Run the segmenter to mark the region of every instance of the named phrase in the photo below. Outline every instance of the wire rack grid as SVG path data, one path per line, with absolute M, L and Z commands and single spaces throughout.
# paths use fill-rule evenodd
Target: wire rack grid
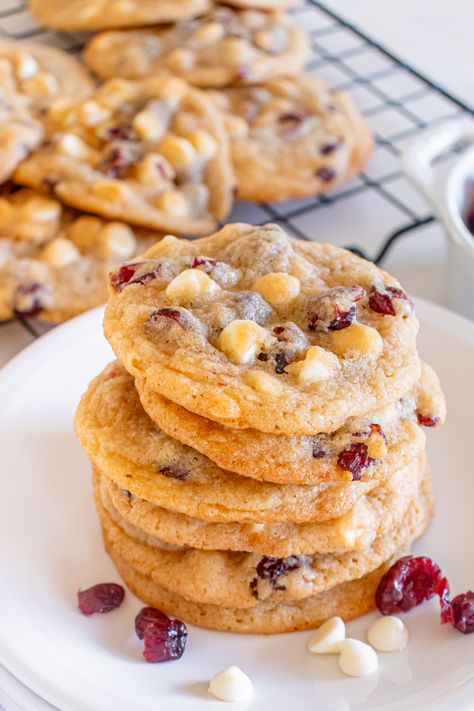
M 309 33 L 311 41 L 311 55 L 306 71 L 319 75 L 335 90 L 343 90 L 349 94 L 372 125 L 376 142 L 375 153 L 367 168 L 354 180 L 327 194 L 278 204 L 262 204 L 238 202 L 228 220 L 262 224 L 270 220 L 279 223 L 290 233 L 306 240 L 321 240 L 348 247 L 359 254 L 379 263 L 400 236 L 435 221 L 427 205 L 414 190 L 400 171 L 399 158 L 401 150 L 418 132 L 439 122 L 465 114 L 472 114 L 473 110 L 409 66 L 361 31 L 334 13 L 325 3 L 314 0 L 301 0 L 291 12 L 297 24 Z M 0 37 L 34 40 L 75 52 L 84 44 L 85 34 L 52 32 L 40 27 L 27 11 L 25 0 L 0 0 Z M 23 318 L 15 327 L 21 326 L 27 339 L 35 338 L 48 328 Z M 352 235 L 363 236 L 360 242 Z

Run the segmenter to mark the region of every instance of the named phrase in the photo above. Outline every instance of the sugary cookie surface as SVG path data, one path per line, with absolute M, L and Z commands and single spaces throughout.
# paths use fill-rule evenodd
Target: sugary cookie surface
M 246 84 L 265 80 L 282 73 L 289 75 L 302 70 L 308 51 L 306 35 L 294 25 L 290 19 L 277 12 L 262 12 L 255 10 L 234 10 L 228 6 L 217 5 L 209 14 L 169 27 L 144 28 L 136 30 L 108 32 L 97 35 L 89 42 L 85 50 L 84 58 L 89 67 L 101 78 L 120 76 L 131 80 L 164 72 L 177 74 L 196 86 L 205 87 L 221 87 L 233 84 Z
M 53 102 L 47 117 L 49 141 L 19 167 L 15 175 L 16 181 L 30 186 L 48 188 L 65 203 L 103 216 L 153 228 L 187 234 L 199 234 L 213 229 L 216 220 L 225 217 L 230 206 L 233 183 L 227 140 L 220 117 L 199 90 L 192 89 L 180 78 L 134 82 L 118 79 L 108 81 L 88 98 L 77 103 L 65 97 Z
M 106 301 L 108 273 L 122 261 L 135 255 L 155 241 L 156 235 L 148 237 L 141 233 L 135 234 L 131 228 L 123 223 L 106 221 L 94 216 L 79 216 L 56 201 L 39 193 L 25 189 L 0 198 L 0 320 L 7 319 L 15 315 L 37 317 L 45 321 L 59 322 Z
M 96 30 L 126 27 L 136 27 L 142 25 L 158 23 L 177 22 L 202 14 L 210 9 L 210 0 L 152 0 L 67 0 L 29 0 L 29 9 L 38 20 L 47 27 L 63 30 Z
M 372 139 L 369 127 L 350 99 L 342 93 L 333 94 L 324 83 L 309 75 L 300 77 L 275 79 L 258 86 L 229 89 L 211 94 L 226 117 L 226 125 L 230 134 L 239 198 L 270 202 L 313 195 L 333 188 L 358 173 L 369 159 L 372 149 Z
M 364 414 L 404 396 L 420 377 L 420 366 L 415 343 L 418 326 L 410 300 L 397 282 L 372 264 L 336 247 L 293 240 L 277 225 L 258 227 L 230 224 L 214 236 L 192 242 L 168 237 L 147 253 L 141 262 L 128 264 L 111 275 L 110 299 L 104 322 L 106 336 L 124 366 L 147 387 L 191 411 L 231 427 L 253 427 L 264 432 L 303 434 L 335 431 L 348 417 Z M 381 300 L 390 304 L 390 314 L 380 308 Z

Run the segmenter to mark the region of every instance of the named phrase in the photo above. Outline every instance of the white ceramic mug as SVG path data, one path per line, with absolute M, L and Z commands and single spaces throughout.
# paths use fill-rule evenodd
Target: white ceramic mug
M 438 218 L 443 222 L 448 238 L 447 265 L 449 304 L 455 310 L 474 319 L 474 238 L 465 223 L 466 213 L 469 208 L 474 212 L 474 120 L 467 118 L 460 118 L 430 129 L 417 138 L 405 151 L 402 157 L 402 165 L 407 175 L 429 202 Z M 465 148 L 462 153 L 450 161 L 448 168 L 436 164 L 436 159 L 458 144 L 462 144 Z

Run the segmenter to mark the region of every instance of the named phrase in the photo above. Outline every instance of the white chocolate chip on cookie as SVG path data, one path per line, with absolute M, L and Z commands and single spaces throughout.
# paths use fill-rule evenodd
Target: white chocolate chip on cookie
M 41 254 L 41 259 L 56 268 L 63 268 L 75 262 L 79 258 L 80 253 L 74 243 L 66 238 L 58 237 L 46 245 Z
M 263 347 L 270 345 L 277 340 L 265 329 L 252 320 L 242 319 L 238 319 L 229 323 L 221 332 L 216 342 L 216 347 L 221 351 L 233 362 L 239 364 L 245 364 L 253 362 L 258 350 Z
M 20 80 L 24 80 L 29 79 L 37 74 L 39 70 L 39 65 L 35 58 L 28 52 L 19 51 L 13 55 L 13 61 L 16 73 Z
M 216 42 L 224 36 L 225 32 L 224 26 L 218 22 L 208 22 L 195 31 L 192 37 L 193 42 L 199 43 L 201 45 L 211 44 Z
M 332 351 L 338 355 L 343 356 L 352 351 L 355 351 L 376 358 L 380 356 L 383 350 L 383 341 L 378 331 L 371 327 L 360 323 L 353 323 L 348 327 L 331 333 L 330 342 L 330 347 Z
M 189 206 L 188 202 L 182 193 L 177 190 L 168 190 L 170 191 L 165 191 L 158 196 L 155 202 L 155 206 L 167 213 L 176 217 L 185 217 L 189 211 Z
M 103 220 L 97 217 L 89 216 L 81 216 L 71 223 L 68 233 L 68 238 L 78 247 L 81 252 L 86 252 L 91 250 L 97 243 L 98 235 L 104 224 Z
M 196 269 L 187 269 L 182 272 L 170 282 L 166 289 L 166 294 L 169 298 L 178 300 L 179 303 L 192 301 L 201 296 L 209 296 L 221 290 L 220 286 L 203 271 Z
M 96 252 L 98 256 L 104 259 L 116 258 L 121 259 L 128 259 L 135 253 L 137 245 L 136 239 L 133 231 L 128 225 L 118 222 L 111 222 L 104 225 L 100 230 L 98 235 Z
M 200 158 L 206 161 L 211 160 L 216 155 L 218 148 L 217 143 L 213 137 L 208 132 L 201 129 L 197 129 L 189 134 L 188 138 Z
M 326 380 L 335 374 L 341 367 L 337 356 L 333 353 L 325 349 L 318 346 L 312 346 L 307 351 L 303 360 L 291 363 L 285 367 L 285 371 L 296 376 L 301 383 L 306 384 L 316 383 Z
M 197 158 L 197 153 L 191 142 L 184 138 L 178 136 L 168 135 L 161 144 L 159 149 L 161 153 L 177 171 L 184 170 L 188 168 L 196 162 Z
M 289 303 L 297 297 L 300 291 L 300 283 L 298 278 L 286 273 L 275 272 L 259 277 L 254 283 L 252 288 L 261 294 L 266 301 L 276 308 Z
M 132 124 L 134 131 L 143 139 L 149 141 L 160 141 L 163 137 L 166 131 L 166 127 L 153 110 L 153 108 L 149 107 L 138 113 L 135 117 Z

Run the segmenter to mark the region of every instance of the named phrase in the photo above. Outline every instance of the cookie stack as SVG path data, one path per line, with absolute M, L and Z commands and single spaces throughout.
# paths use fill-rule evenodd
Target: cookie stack
M 347 251 L 326 245 L 293 240 L 277 225 L 256 226 L 230 225 L 211 237 L 192 241 L 167 236 L 138 260 L 127 263 L 111 274 L 110 298 L 105 317 L 105 333 L 118 358 L 92 381 L 77 410 L 76 430 L 93 466 L 95 498 L 107 549 L 126 583 L 145 603 L 201 626 L 223 630 L 266 633 L 312 628 L 335 614 L 348 620 L 373 608 L 376 585 L 389 564 L 409 551 L 412 542 L 424 532 L 433 512 L 433 493 L 425 452 L 425 435 L 421 425 L 436 426 L 444 422 L 445 404 L 435 373 L 419 359 L 416 347 L 417 323 L 410 300 L 392 277 Z

